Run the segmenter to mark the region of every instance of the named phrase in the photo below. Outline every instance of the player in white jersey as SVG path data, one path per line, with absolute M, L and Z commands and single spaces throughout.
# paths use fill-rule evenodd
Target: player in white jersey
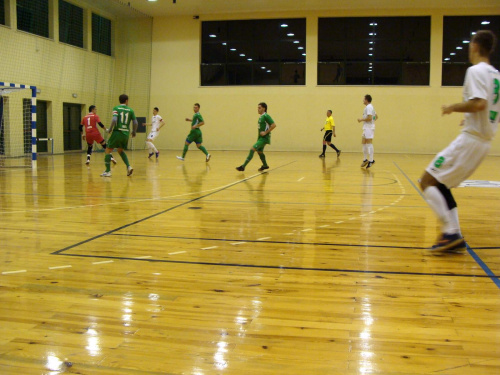
M 442 225 L 442 234 L 431 250 L 438 251 L 460 252 L 466 249 L 466 244 L 461 234 L 456 203 L 451 193 L 450 189 L 457 186 L 474 172 L 489 152 L 491 142 L 497 130 L 500 110 L 500 73 L 490 63 L 489 56 L 493 52 L 496 42 L 496 36 L 490 31 L 478 31 L 474 36 L 469 44 L 469 60 L 474 65 L 467 69 L 463 91 L 463 102 L 442 107 L 442 115 L 458 112 L 465 113 L 462 132 L 449 146 L 439 153 L 428 166 L 420 181 L 421 188 L 427 201 L 439 219 Z
M 362 103 L 366 106 L 363 112 L 363 117 L 358 119 L 358 123 L 363 122 L 362 142 L 364 159 L 360 167 L 370 168 L 375 162 L 373 156 L 373 141 L 375 128 L 375 124 L 376 114 L 372 104 L 371 105 L 372 99 L 371 95 L 365 95 Z
M 157 159 L 159 156 L 159 152 L 155 146 L 153 142 L 159 134 L 160 130 L 165 124 L 165 123 L 160 115 L 158 115 L 159 110 L 157 106 L 153 110 L 153 114 L 151 122 L 143 125 L 147 126 L 151 126 L 151 130 L 146 140 L 146 145 L 149 151 L 149 155 L 148 158 L 151 158 L 155 153 Z

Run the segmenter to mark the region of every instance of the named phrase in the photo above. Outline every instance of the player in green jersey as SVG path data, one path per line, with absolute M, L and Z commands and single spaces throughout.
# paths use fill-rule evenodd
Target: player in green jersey
M 191 130 L 186 139 L 183 151 L 182 156 L 175 156 L 180 160 L 184 161 L 185 156 L 191 143 L 195 142 L 197 147 L 205 154 L 207 163 L 210 160 L 211 156 L 202 144 L 203 140 L 202 137 L 202 133 L 200 127 L 204 125 L 204 120 L 202 116 L 199 112 L 200 108 L 200 103 L 195 103 L 193 108 L 194 112 L 194 115 L 192 119 L 186 117 L 186 121 L 191 122 Z
M 251 161 L 253 157 L 255 152 L 257 152 L 263 164 L 257 171 L 263 171 L 270 168 L 267 164 L 265 156 L 263 152 L 265 146 L 271 143 L 271 132 L 276 126 L 273 119 L 271 117 L 267 112 L 267 104 L 263 102 L 258 104 L 258 112 L 260 116 L 258 123 L 258 137 L 257 141 L 253 146 L 250 151 L 248 156 L 243 165 L 236 168 L 239 171 L 244 171 L 247 164 Z
M 138 125 L 134 111 L 132 108 L 128 107 L 128 96 L 125 94 L 121 94 L 119 98 L 120 105 L 114 107 L 113 109 L 112 122 L 109 131 L 111 133 L 105 152 L 105 164 L 106 170 L 100 175 L 104 177 L 110 177 L 111 175 L 110 167 L 111 159 L 111 152 L 115 147 L 118 151 L 118 152 L 127 167 L 127 176 L 132 175 L 133 169 L 129 163 L 127 156 L 124 151 L 128 144 L 130 129 L 130 122 L 133 123 L 132 137 L 135 137 Z

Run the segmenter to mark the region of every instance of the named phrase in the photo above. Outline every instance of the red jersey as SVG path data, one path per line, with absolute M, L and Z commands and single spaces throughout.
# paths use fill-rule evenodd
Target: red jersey
M 96 114 L 90 113 L 82 119 L 81 126 L 82 124 L 85 128 L 86 133 L 99 133 L 99 130 L 97 129 L 97 125 L 100 121 L 100 117 Z

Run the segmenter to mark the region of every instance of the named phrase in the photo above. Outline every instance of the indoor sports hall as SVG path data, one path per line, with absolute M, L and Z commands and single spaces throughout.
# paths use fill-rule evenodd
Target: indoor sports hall
M 478 30 L 491 30 L 500 38 L 500 4 L 498 0 L 398 0 L 229 1 L 225 0 L 0 0 L 0 374 L 83 374 L 94 375 L 177 374 L 268 374 L 411 374 L 484 375 L 500 373 L 500 136 L 495 136 L 488 155 L 472 176 L 453 189 L 466 246 L 462 251 L 431 251 L 442 229 L 418 182 L 434 157 L 460 134 L 463 114 L 442 115 L 442 106 L 462 101 L 471 39 Z M 129 139 L 125 151 L 133 174 L 115 149 L 109 177 L 100 176 L 106 168 L 103 145 L 94 142 L 91 156 L 80 125 L 92 106 L 104 128 L 96 127 L 107 144 L 114 144 L 108 131 L 121 94 L 125 94 L 138 122 L 137 134 Z M 373 162 L 365 167 L 362 142 L 365 95 L 370 95 L 376 115 Z M 275 125 L 263 160 L 256 153 L 242 171 L 235 169 L 245 163 L 257 137 L 262 102 Z M 200 129 L 209 158 L 192 142 L 183 156 L 198 103 L 203 122 Z M 165 123 L 153 140 L 159 154 L 147 154 L 154 107 Z M 335 124 L 331 141 L 341 152 L 323 146 L 325 119 L 330 109 Z M 500 47 L 498 41 L 490 65 L 500 68 Z

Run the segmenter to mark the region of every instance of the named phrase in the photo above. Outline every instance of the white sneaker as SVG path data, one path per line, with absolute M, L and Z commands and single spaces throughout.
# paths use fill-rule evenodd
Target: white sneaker
M 133 167 L 132 166 L 128 166 L 127 171 L 127 176 L 128 176 L 132 175 L 133 171 Z
M 180 156 L 176 156 L 176 158 L 182 161 L 184 161 L 184 158 Z
M 100 176 L 105 177 L 110 177 L 112 176 L 111 172 L 105 172 L 107 171 L 103 172 Z
M 208 154 L 206 157 L 206 162 L 210 162 L 209 161 L 211 157 L 211 154 Z
M 116 166 L 117 162 L 116 161 L 112 156 L 111 160 Z
M 90 164 L 90 159 L 87 159 L 85 164 L 88 165 Z

